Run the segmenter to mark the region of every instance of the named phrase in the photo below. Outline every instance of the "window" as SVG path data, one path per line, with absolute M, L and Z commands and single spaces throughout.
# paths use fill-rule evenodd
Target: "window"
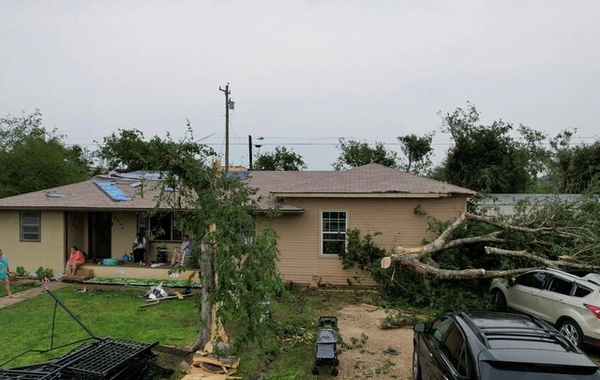
M 468 352 L 465 345 L 463 336 L 458 328 L 453 324 L 452 327 L 448 332 L 441 348 L 442 351 L 446 356 L 448 360 L 456 369 L 459 374 L 464 376 L 467 375 L 468 363 Z
M 346 212 L 331 212 L 327 211 L 322 213 L 322 235 L 321 254 L 328 255 L 336 255 L 345 252 L 346 246 L 347 215 Z
M 20 240 L 27 242 L 38 242 L 41 240 L 40 235 L 40 211 L 22 211 L 20 215 Z
M 177 241 L 182 240 L 182 233 L 177 229 L 176 218 L 173 213 L 155 213 L 148 216 L 147 214 L 140 215 L 138 223 L 140 230 L 148 231 L 151 234 L 152 240 Z
M 570 295 L 571 293 L 572 287 L 572 283 L 570 282 L 557 277 L 553 277 L 550 283 L 548 290 L 554 292 L 565 295 Z
M 534 288 L 538 289 L 542 289 L 547 274 L 542 272 L 535 272 L 531 273 L 527 273 L 516 278 L 515 284 Z

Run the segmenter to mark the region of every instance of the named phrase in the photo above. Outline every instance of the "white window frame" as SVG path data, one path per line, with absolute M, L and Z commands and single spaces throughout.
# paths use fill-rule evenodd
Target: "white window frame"
M 339 254 L 324 253 L 325 234 L 330 233 L 339 233 L 343 235 L 344 243 L 344 249 L 346 249 L 348 244 L 347 237 L 347 233 L 349 221 L 349 212 L 345 210 L 321 210 L 320 213 L 320 255 L 327 257 L 339 257 Z M 341 218 L 332 218 L 329 214 L 334 213 L 344 213 L 344 224 L 343 231 L 325 230 L 324 226 L 326 218 L 325 217 L 327 213 L 328 219 L 334 222 L 339 220 Z M 341 239 L 327 239 L 330 241 L 341 241 Z
M 41 211 L 32 211 L 28 210 L 26 211 L 20 211 L 20 242 L 41 242 Z M 26 235 L 36 235 L 36 237 L 26 237 Z M 28 213 L 30 215 L 23 215 Z M 27 229 L 29 231 L 24 231 Z

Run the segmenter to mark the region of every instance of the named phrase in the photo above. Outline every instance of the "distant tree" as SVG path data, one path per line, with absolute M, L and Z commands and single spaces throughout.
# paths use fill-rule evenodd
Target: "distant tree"
M 57 130 L 47 131 L 42 125 L 42 115 L 39 109 L 30 114 L 17 117 L 7 116 L 0 119 L 0 168 L 0 197 L 6 197 L 79 182 L 89 178 L 91 161 L 89 151 L 76 145 L 69 147 L 64 142 L 64 135 L 59 134 Z
M 396 137 L 400 143 L 400 149 L 406 158 L 406 162 L 399 166 L 400 169 L 407 172 L 419 175 L 424 174 L 431 168 L 432 164 L 431 157 L 433 153 L 432 140 L 435 133 L 427 134 L 423 137 L 419 137 L 414 134 Z
M 170 140 L 168 133 L 165 139 L 155 136 L 150 140 L 146 141 L 142 132 L 136 129 L 119 129 L 118 134 L 114 133 L 104 138 L 102 143 L 96 154 L 102 166 L 109 170 L 113 169 L 127 172 L 139 170 L 158 171 L 165 171 L 168 167 L 168 163 L 165 161 L 167 157 L 171 156 L 181 149 L 186 149 L 192 152 L 196 150 L 192 143 L 186 143 L 186 146 L 182 146 Z
M 252 166 L 251 170 L 264 171 L 300 171 L 307 168 L 302 156 L 292 151 L 293 150 L 288 151 L 286 147 L 279 146 L 275 148 L 274 152 L 269 152 L 258 155 L 257 156 Z
M 596 141 L 591 144 L 583 144 L 575 146 L 571 146 L 571 140 L 577 130 L 565 130 L 549 141 L 553 153 L 551 162 L 549 166 L 549 175 L 558 192 L 569 193 L 582 193 L 587 191 L 592 187 L 596 188 L 600 181 L 600 141 Z
M 479 114 L 474 106 L 469 104 L 467 110 L 459 108 L 444 117 L 444 132 L 449 133 L 454 142 L 454 146 L 450 148 L 444 161 L 443 171 L 436 173 L 440 178 L 451 183 L 485 193 L 516 193 L 525 192 L 535 185 L 537 174 L 543 169 L 543 165 L 547 160 L 547 152 L 540 146 L 545 138 L 545 134 L 521 125 L 518 130 L 524 142 L 511 138 L 510 133 L 513 129 L 512 125 L 501 120 L 495 121 L 489 126 L 479 124 Z
M 362 166 L 371 163 L 377 163 L 387 167 L 398 168 L 398 161 L 396 152 L 387 150 L 382 142 L 376 142 L 374 148 L 365 142 L 361 142 L 354 140 L 345 140 L 344 138 L 340 138 L 338 148 L 341 152 L 337 160 L 332 165 L 335 170 L 342 170 Z

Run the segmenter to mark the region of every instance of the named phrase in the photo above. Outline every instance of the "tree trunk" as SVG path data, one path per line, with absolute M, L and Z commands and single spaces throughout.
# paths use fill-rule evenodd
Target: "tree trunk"
M 201 322 L 200 329 L 196 338 L 193 343 L 190 344 L 189 349 L 190 352 L 202 349 L 211 339 L 211 328 L 213 320 L 213 303 L 211 297 L 216 286 L 213 262 L 213 257 L 215 250 L 211 243 L 203 242 L 201 246 L 200 267 L 200 273 L 202 284 L 202 289 L 201 310 L 200 314 Z

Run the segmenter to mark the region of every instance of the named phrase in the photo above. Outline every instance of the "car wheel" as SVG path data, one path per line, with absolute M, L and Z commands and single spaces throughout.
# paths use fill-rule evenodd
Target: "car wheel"
M 571 320 L 565 320 L 560 323 L 558 328 L 561 334 L 566 337 L 579 347 L 581 347 L 583 342 L 583 334 L 578 324 Z
M 416 346 L 413 351 L 413 368 L 412 366 L 413 372 L 413 379 L 416 380 L 422 380 L 420 365 L 416 348 Z
M 507 305 L 506 298 L 502 291 L 497 289 L 494 289 L 492 293 L 493 298 L 494 308 L 497 311 L 506 311 L 507 309 Z

